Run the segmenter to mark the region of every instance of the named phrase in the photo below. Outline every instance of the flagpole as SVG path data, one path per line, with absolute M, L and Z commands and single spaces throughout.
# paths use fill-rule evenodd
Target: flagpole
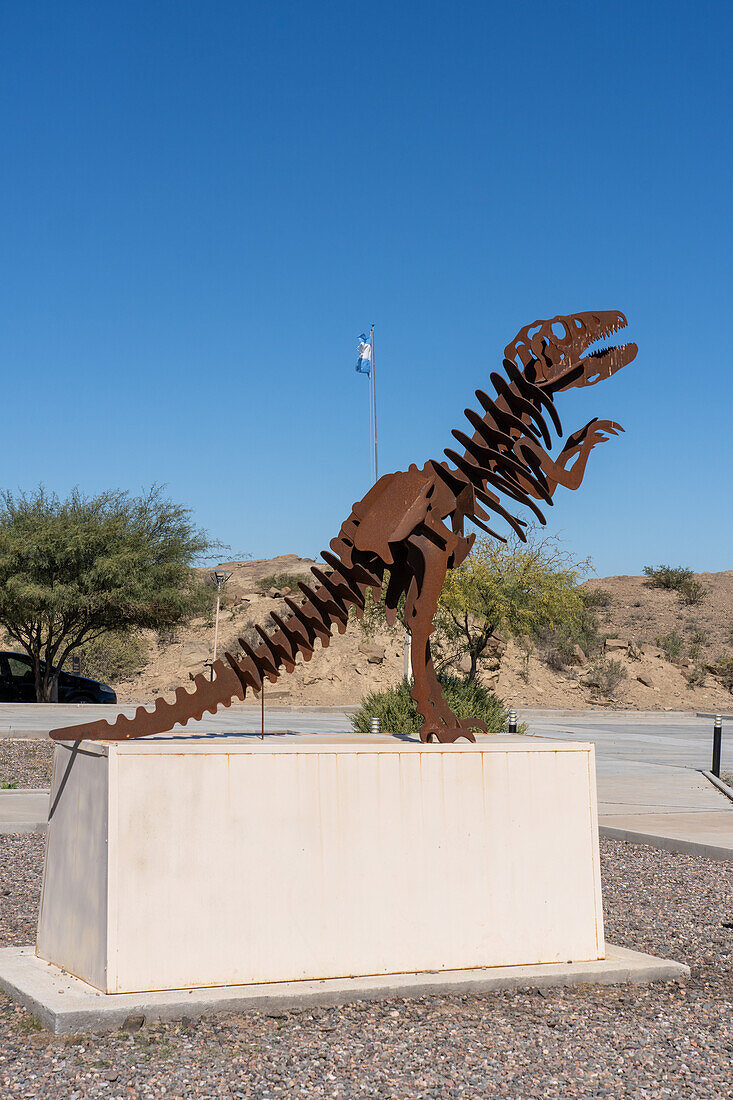
M 379 477 L 378 470 L 378 452 L 377 429 L 376 377 L 375 359 L 374 344 L 374 325 L 372 324 L 370 333 L 371 337 L 372 353 L 371 373 L 372 381 L 372 411 L 373 427 L 374 449 L 374 476 L 375 484 Z
M 369 415 L 370 445 L 370 472 L 374 483 L 376 481 L 374 465 L 374 433 L 373 410 L 373 366 L 370 352 L 369 366 L 368 370 L 369 386 L 368 393 Z M 370 330 L 369 343 L 371 344 L 372 337 Z

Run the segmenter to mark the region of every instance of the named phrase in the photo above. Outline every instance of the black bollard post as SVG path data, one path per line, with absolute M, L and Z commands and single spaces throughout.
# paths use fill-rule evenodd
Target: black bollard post
M 722 716 L 716 715 L 714 720 L 713 741 L 712 766 L 712 773 L 718 778 L 720 778 L 721 762 L 722 734 Z
M 517 730 L 517 715 L 515 710 L 510 710 L 508 718 L 508 733 L 512 734 L 516 734 Z

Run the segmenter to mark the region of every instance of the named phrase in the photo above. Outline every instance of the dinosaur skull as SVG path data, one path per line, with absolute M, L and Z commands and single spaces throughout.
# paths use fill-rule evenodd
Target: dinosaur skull
M 560 316 L 547 320 L 539 320 L 521 329 L 514 341 L 505 348 L 505 358 L 511 360 L 530 377 L 534 370 L 534 383 L 555 391 L 577 386 L 588 386 L 612 375 L 635 358 L 638 348 L 634 343 L 588 350 L 591 345 L 626 327 L 627 321 L 625 315 L 618 311 L 603 311 Z

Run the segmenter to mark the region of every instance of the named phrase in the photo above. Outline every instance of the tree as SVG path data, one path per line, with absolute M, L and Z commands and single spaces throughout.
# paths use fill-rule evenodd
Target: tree
M 183 621 L 200 610 L 206 598 L 191 566 L 197 557 L 214 546 L 207 534 L 193 525 L 189 510 L 166 499 L 158 486 L 138 498 L 117 490 L 88 497 L 76 490 L 64 501 L 42 487 L 27 494 L 0 493 L 0 623 L 10 638 L 25 649 L 33 663 L 37 701 L 51 701 L 56 698 L 59 673 L 72 651 L 108 633 L 143 628 L 162 629 Z
M 480 660 L 487 657 L 499 634 L 529 641 L 555 631 L 577 638 L 588 630 L 586 601 L 577 585 L 589 568 L 589 561 L 576 561 L 562 547 L 557 536 L 537 537 L 534 529 L 528 529 L 526 543 L 513 536 L 506 542 L 488 538 L 477 539 L 467 560 L 458 568 L 448 571 L 439 600 L 431 643 L 437 669 L 454 666 L 464 657 L 469 657 L 468 682 L 476 680 Z M 376 601 L 368 591 L 360 626 L 367 637 L 386 626 L 385 603 L 387 573 L 381 594 Z M 397 619 L 404 623 L 404 598 L 398 608 Z
M 561 547 L 557 537 L 535 538 L 530 530 L 526 544 L 514 537 L 505 543 L 489 538 L 478 539 L 463 565 L 447 573 L 439 601 L 435 638 L 439 664 L 452 663 L 466 654 L 469 658 L 468 680 L 476 679 L 479 663 L 497 634 L 530 639 L 582 615 L 584 606 L 577 590 L 579 580 L 588 567 L 588 562 L 576 562 Z

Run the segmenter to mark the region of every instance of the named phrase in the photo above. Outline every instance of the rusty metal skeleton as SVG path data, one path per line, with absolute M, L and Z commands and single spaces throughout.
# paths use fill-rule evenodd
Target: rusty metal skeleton
M 326 567 L 313 566 L 313 584 L 300 583 L 303 600 L 285 599 L 289 614 L 270 613 L 275 629 L 256 628 L 262 643 L 255 648 L 240 638 L 241 651 L 214 662 L 211 681 L 198 674 L 191 690 L 179 686 L 173 701 L 157 700 L 152 711 L 140 706 L 132 719 L 120 714 L 114 723 L 97 721 L 51 731 L 54 740 L 126 740 L 164 732 L 246 696 L 247 691 L 262 692 L 266 678 L 274 683 L 283 672 L 292 672 L 299 654 L 309 661 L 317 642 L 327 647 L 334 627 L 343 634 L 351 611 L 360 616 L 369 590 L 378 598 L 386 584 L 385 603 L 388 621 L 394 623 L 401 597 L 405 596 L 405 623 L 412 636 L 413 697 L 422 720 L 421 739 L 453 742 L 461 736 L 475 741 L 472 729 L 486 729 L 481 720 L 457 719 L 444 699 L 431 656 L 430 641 L 437 604 L 446 573 L 466 560 L 476 536 L 463 533 L 466 519 L 494 537 L 504 538 L 486 523 L 496 515 L 524 540 L 527 523 L 502 503 L 502 496 L 528 509 L 541 524 L 546 523 L 541 505 L 551 505 L 556 487 L 579 488 L 591 450 L 599 443 L 624 430 L 614 421 L 594 419 L 562 441 L 563 432 L 553 396 L 569 388 L 591 386 L 633 361 L 638 349 L 632 344 L 588 350 L 628 323 L 622 312 L 604 311 L 561 316 L 529 325 L 505 348 L 504 374 L 491 373 L 495 396 L 475 391 L 482 411 L 465 410 L 473 435 L 455 429 L 452 434 L 463 450 L 445 449 L 447 462 L 435 460 L 381 477 L 354 509 L 322 557 Z M 550 455 L 554 430 L 562 445 L 556 457 Z

